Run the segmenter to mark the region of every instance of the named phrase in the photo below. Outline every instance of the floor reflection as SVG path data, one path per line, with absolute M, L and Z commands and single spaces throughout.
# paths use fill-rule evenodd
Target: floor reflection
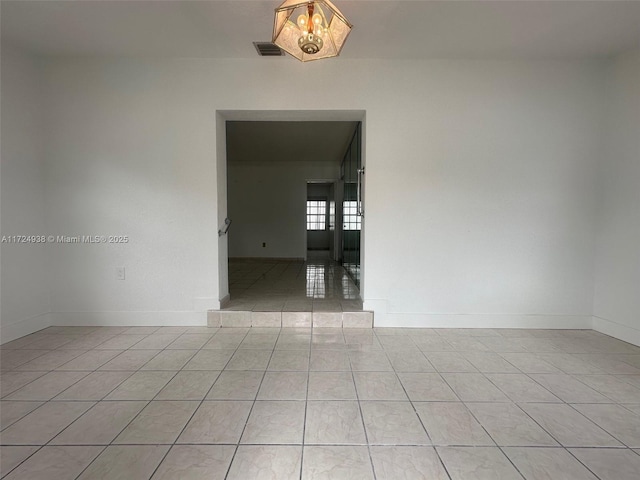
M 330 259 L 325 252 L 309 252 L 307 262 L 302 261 L 267 259 L 229 259 L 229 282 L 231 301 L 224 309 L 233 310 L 280 311 L 362 311 L 362 303 L 358 289 L 345 270 L 340 264 Z

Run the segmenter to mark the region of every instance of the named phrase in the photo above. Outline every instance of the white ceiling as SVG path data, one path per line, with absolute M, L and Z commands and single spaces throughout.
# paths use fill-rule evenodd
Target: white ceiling
M 227 133 L 227 157 L 229 162 L 301 161 L 308 162 L 329 162 L 339 164 L 342 160 L 355 131 L 357 122 L 337 121 L 328 122 L 308 121 L 289 122 L 285 121 L 230 121 L 226 123 Z
M 640 1 L 602 0 L 598 1 L 564 0 L 531 1 L 523 0 L 501 1 L 474 0 L 412 1 L 384 0 L 334 0 L 355 26 L 341 56 L 345 58 L 396 58 L 419 59 L 448 58 L 490 59 L 572 59 L 601 58 L 640 47 Z M 95 0 L 61 1 L 1 0 L 1 39 L 45 55 L 167 56 L 221 58 L 256 58 L 252 41 L 270 41 L 273 11 L 281 0 L 221 0 L 179 1 Z M 292 59 L 268 58 L 263 61 L 292 61 Z

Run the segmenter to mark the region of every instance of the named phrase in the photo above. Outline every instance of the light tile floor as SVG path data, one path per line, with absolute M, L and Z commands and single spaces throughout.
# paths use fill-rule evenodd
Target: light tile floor
M 329 259 L 327 253 L 317 252 L 308 252 L 308 261 L 265 259 L 229 259 L 229 275 L 230 301 L 223 309 L 228 310 L 261 311 L 295 311 L 300 312 L 323 311 L 337 312 L 344 311 L 362 311 L 362 301 L 357 287 L 341 265 Z
M 637 480 L 640 469 L 640 348 L 592 331 L 399 329 L 301 329 L 173 327 L 53 327 L 3 345 L 0 352 L 1 476 L 9 480 L 104 479 L 310 479 L 420 479 Z

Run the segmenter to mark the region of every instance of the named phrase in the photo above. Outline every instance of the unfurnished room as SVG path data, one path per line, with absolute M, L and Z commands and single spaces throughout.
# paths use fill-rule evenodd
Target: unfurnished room
M 0 479 L 13 480 L 638 480 L 640 473 L 640 0 L 0 0 Z

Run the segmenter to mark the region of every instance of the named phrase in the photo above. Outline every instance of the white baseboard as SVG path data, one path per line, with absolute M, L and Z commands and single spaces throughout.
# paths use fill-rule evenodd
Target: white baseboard
M 227 294 L 219 301 L 219 307 L 216 309 L 210 309 L 213 310 L 219 310 L 226 307 L 229 304 L 230 300 L 230 296 L 231 295 Z
M 629 326 L 595 316 L 569 315 L 526 315 L 476 314 L 432 314 L 383 312 L 374 316 L 374 327 L 441 328 L 521 328 L 544 329 L 591 329 L 624 341 L 640 346 L 640 330 Z M 44 314 L 11 324 L 2 326 L 0 330 L 0 343 L 5 343 L 35 332 L 50 326 L 207 326 L 207 313 L 190 311 L 166 312 L 147 312 L 126 311 L 124 312 L 61 312 Z
M 5 325 L 0 328 L 0 345 L 8 342 L 51 326 L 51 313 L 46 313 L 17 322 L 11 324 Z
M 376 310 L 374 317 L 374 327 L 383 327 L 436 328 L 512 328 L 535 329 L 592 329 L 592 317 L 587 315 L 539 315 L 517 314 L 438 314 L 416 313 L 398 313 L 388 312 L 379 316 Z
M 606 319 L 595 316 L 593 318 L 593 329 L 596 331 L 610 336 L 637 346 L 640 346 L 640 329 L 635 328 Z
M 363 311 L 374 311 L 374 327 L 381 326 L 395 326 L 393 325 L 388 325 L 387 322 L 388 300 L 384 299 L 371 299 L 365 298 L 363 301 Z
M 158 312 L 148 311 L 115 311 L 111 312 L 57 312 L 51 314 L 51 325 L 56 326 L 207 326 L 207 312 L 181 311 L 162 311 Z

